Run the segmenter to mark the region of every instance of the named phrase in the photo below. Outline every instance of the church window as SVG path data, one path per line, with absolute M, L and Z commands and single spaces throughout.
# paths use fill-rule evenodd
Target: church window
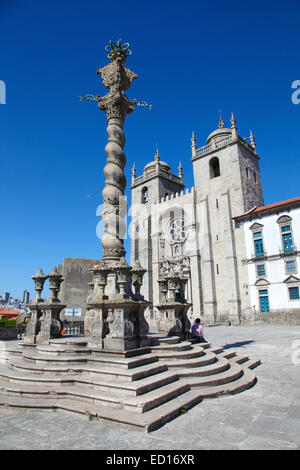
M 219 208 L 218 198 L 217 200 L 216 198 L 216 208 Z
M 247 166 L 246 168 L 246 175 L 248 179 L 249 177 L 249 170 Z
M 210 178 L 220 177 L 220 167 L 219 160 L 217 157 L 213 157 L 210 161 L 209 163 L 210 171 Z
M 219 266 L 220 265 L 216 264 L 216 271 L 218 275 L 219 273 Z
M 255 184 L 257 181 L 256 172 L 253 173 L 254 179 Z
M 148 188 L 146 187 L 144 187 L 142 191 L 142 203 L 147 203 L 148 201 Z

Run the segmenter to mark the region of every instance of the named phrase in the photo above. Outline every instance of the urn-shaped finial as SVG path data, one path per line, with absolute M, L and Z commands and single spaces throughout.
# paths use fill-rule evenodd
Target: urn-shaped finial
M 59 294 L 61 284 L 64 280 L 62 276 L 58 271 L 56 267 L 54 266 L 51 271 L 48 275 L 49 283 L 49 288 L 51 293 L 51 297 L 50 298 L 51 302 L 61 302 L 58 298 L 58 292 Z
M 34 280 L 36 295 L 37 293 L 35 301 L 38 302 L 44 301 L 43 300 L 41 297 L 41 293 L 43 290 L 44 284 L 47 278 L 47 277 L 43 272 L 41 268 L 39 268 L 37 272 L 32 278 Z

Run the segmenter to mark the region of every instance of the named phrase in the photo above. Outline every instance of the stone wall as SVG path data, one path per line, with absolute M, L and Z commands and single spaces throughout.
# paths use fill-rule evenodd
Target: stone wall
M 63 265 L 61 270 L 64 280 L 62 284 L 60 297 L 63 304 L 64 304 L 69 308 L 82 308 L 82 317 L 75 317 L 74 320 L 78 321 L 82 321 L 86 310 L 87 297 L 88 297 L 90 290 L 89 283 L 92 282 L 92 273 L 88 270 L 98 263 L 98 260 L 88 259 L 68 258 L 64 258 Z M 67 316 L 68 321 L 72 319 Z
M 10 327 L 0 327 L 0 340 L 13 340 L 17 339 L 18 328 L 9 326 Z

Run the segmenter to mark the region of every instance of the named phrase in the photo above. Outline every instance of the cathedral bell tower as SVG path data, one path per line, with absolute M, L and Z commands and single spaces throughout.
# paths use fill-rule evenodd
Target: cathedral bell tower
M 182 169 L 181 164 L 179 167 L 179 172 L 178 176 L 173 174 L 169 165 L 161 160 L 158 148 L 155 153 L 154 160 L 146 165 L 141 176 L 136 176 L 136 171 L 135 164 L 132 170 L 131 193 L 131 228 L 130 232 L 131 240 L 131 262 L 135 262 L 138 259 L 143 267 L 147 270 L 143 281 L 142 294 L 153 303 L 153 294 L 156 290 L 157 276 L 153 274 L 153 270 L 157 269 L 158 262 L 157 258 L 159 238 L 159 231 L 156 217 L 153 215 L 155 212 L 155 206 L 160 202 L 162 198 L 170 197 L 176 193 L 181 192 L 184 188 Z
M 243 308 L 249 308 L 246 304 L 248 298 L 242 290 L 247 283 L 241 262 L 244 251 L 244 242 L 241 234 L 234 223 L 233 218 L 248 211 L 256 206 L 260 206 L 264 204 L 258 157 L 254 137 L 250 130 L 250 142 L 238 135 L 236 121 L 232 112 L 231 119 L 231 128 L 226 128 L 221 118 L 217 129 L 208 136 L 205 146 L 197 147 L 194 133 L 192 137 L 192 159 L 194 175 L 200 254 L 201 254 L 202 288 L 204 300 L 204 313 L 207 320 L 213 322 L 219 319 L 229 318 L 235 321 L 239 321 Z

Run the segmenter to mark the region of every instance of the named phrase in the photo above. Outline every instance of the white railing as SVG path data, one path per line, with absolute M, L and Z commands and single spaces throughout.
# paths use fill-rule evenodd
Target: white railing
M 79 335 L 81 333 L 80 330 L 80 326 L 66 326 L 64 327 L 65 333 L 65 335 Z

